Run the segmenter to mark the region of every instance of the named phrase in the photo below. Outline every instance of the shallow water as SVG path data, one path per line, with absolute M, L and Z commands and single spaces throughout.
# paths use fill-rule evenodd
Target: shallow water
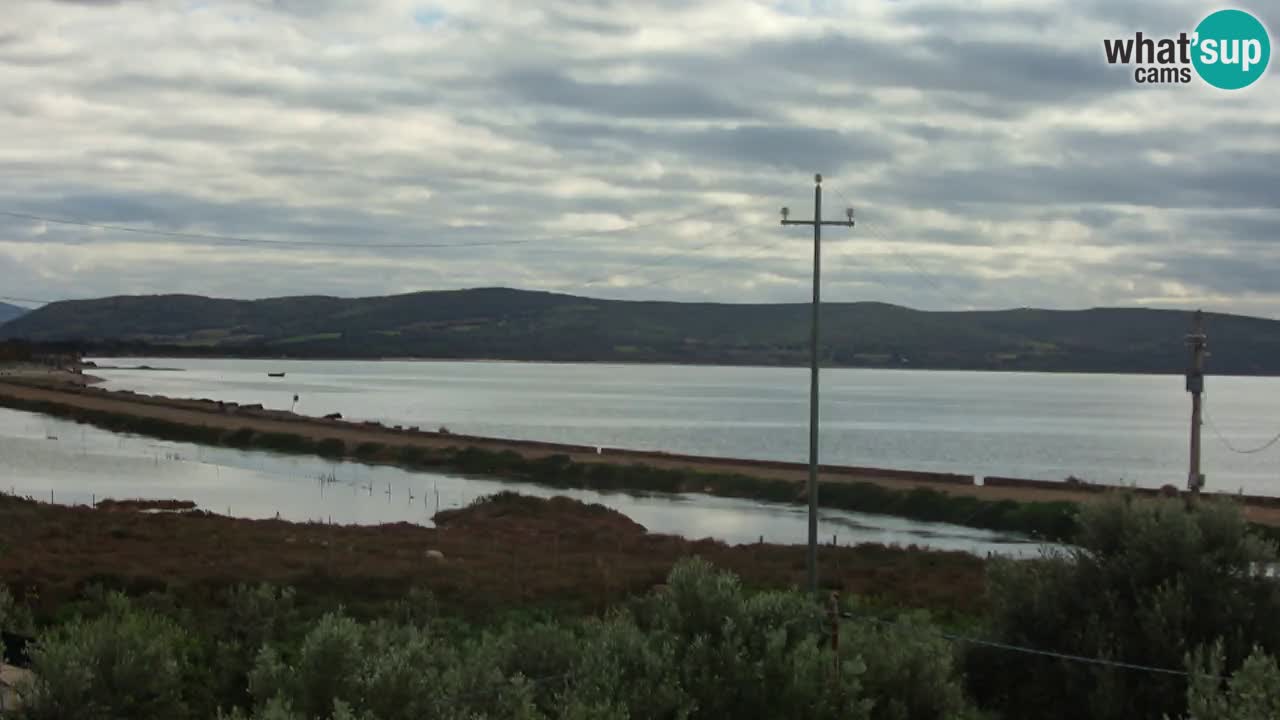
M 88 504 L 107 497 L 193 500 L 204 510 L 252 518 L 280 517 L 286 520 L 365 524 L 405 521 L 429 526 L 436 510 L 461 507 L 480 497 L 506 489 L 541 497 L 563 495 L 615 508 L 653 532 L 737 542 L 803 543 L 807 530 L 805 508 L 691 494 L 642 496 L 561 489 L 448 474 L 411 472 L 395 468 L 272 453 L 171 442 L 112 432 L 32 413 L 0 409 L 0 490 L 65 504 Z M 980 554 L 1034 555 L 1040 546 L 988 531 L 839 511 L 827 511 L 821 515 L 820 538 L 845 543 L 913 544 Z
M 108 388 L 182 397 L 205 397 L 288 409 L 298 394 L 297 412 L 315 415 L 340 412 L 346 417 L 492 436 L 722 456 L 803 461 L 807 459 L 808 377 L 806 369 L 484 362 L 325 361 L 122 359 L 104 363 L 180 367 L 182 372 L 99 370 Z M 1190 402 L 1181 377 L 835 369 L 823 371 L 821 460 L 830 463 L 1060 480 L 1072 475 L 1096 482 L 1152 486 L 1186 484 Z M 1217 437 L 1214 428 L 1239 448 L 1262 443 L 1280 430 L 1280 378 L 1208 377 L 1206 407 L 1212 424 L 1204 430 L 1204 467 L 1210 490 L 1280 495 L 1279 446 L 1255 455 L 1232 454 Z M 287 372 L 284 378 L 267 378 L 267 372 Z

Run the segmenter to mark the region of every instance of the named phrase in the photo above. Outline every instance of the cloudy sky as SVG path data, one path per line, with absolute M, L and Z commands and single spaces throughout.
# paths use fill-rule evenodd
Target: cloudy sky
M 1280 69 L 1249 89 L 1229 93 L 1203 85 L 1137 86 L 1130 71 L 1104 64 L 1102 38 L 1187 31 L 1218 5 L 1189 0 L 760 0 L 626 2 L 622 0 L 77 0 L 7 0 L 0 24 L 0 213 L 0 281 L 0 295 L 38 300 L 130 293 L 186 292 L 244 298 L 299 294 L 361 295 L 498 285 L 621 298 L 805 301 L 809 292 L 811 234 L 777 225 L 779 206 L 811 216 L 813 172 L 823 172 L 827 218 L 856 205 L 859 227 L 825 231 L 825 299 L 881 300 L 930 309 L 1136 305 L 1207 308 L 1280 318 Z M 46 222 L 14 214 L 180 234 L 169 237 Z M 1259 0 L 1249 8 L 1276 32 L 1280 8 Z

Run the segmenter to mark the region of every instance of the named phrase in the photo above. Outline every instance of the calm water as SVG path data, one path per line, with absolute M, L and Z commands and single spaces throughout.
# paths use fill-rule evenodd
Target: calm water
M 406 472 L 395 468 L 162 441 L 115 433 L 31 413 L 0 409 L 0 490 L 66 504 L 87 504 L 102 498 L 172 498 L 194 500 L 202 509 L 251 518 L 281 517 L 288 520 L 367 524 L 402 521 L 431 525 L 430 517 L 439 509 L 462 507 L 477 497 L 508 489 L 535 496 L 565 495 L 615 508 L 655 532 L 744 543 L 759 540 L 782 543 L 804 543 L 807 527 L 803 508 L 693 495 L 640 497 L 550 488 L 443 474 Z M 985 554 L 1031 555 L 1040 547 L 982 530 L 835 511 L 822 514 L 821 537 L 842 543 L 914 544 Z
M 97 371 L 111 389 L 262 404 L 287 409 L 298 394 L 297 411 L 317 416 L 336 411 L 347 417 L 484 435 L 725 456 L 804 461 L 807 453 L 807 369 L 580 364 L 125 359 L 104 363 L 177 367 L 183 372 Z M 1185 485 L 1189 405 L 1181 377 L 871 370 L 828 370 L 823 373 L 821 457 L 823 462 L 1059 480 L 1071 475 L 1098 482 Z M 1207 378 L 1207 415 L 1237 448 L 1260 444 L 1280 430 L 1280 379 L 1213 377 Z M 1280 446 L 1256 455 L 1233 454 L 1205 427 L 1204 466 L 1210 489 L 1280 495 Z M 288 376 L 271 380 L 265 373 L 284 371 Z

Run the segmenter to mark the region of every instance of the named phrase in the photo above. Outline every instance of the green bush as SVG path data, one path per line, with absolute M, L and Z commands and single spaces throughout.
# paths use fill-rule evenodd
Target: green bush
M 1220 642 L 1212 650 L 1196 653 L 1188 664 L 1192 677 L 1187 699 L 1188 712 L 1187 720 L 1268 720 L 1280 717 L 1280 667 L 1275 658 L 1255 649 L 1225 684 L 1220 680 L 1223 670 L 1224 661 Z
M 354 455 L 359 458 L 366 459 L 372 459 L 381 453 L 386 448 L 382 442 L 362 442 L 355 448 Z
M 1237 507 L 1227 502 L 1204 502 L 1190 511 L 1179 501 L 1110 498 L 1087 506 L 1081 515 L 1077 546 L 1037 561 L 996 560 L 989 566 L 990 632 L 1003 643 L 1165 668 L 1181 668 L 1186 654 L 1221 640 L 1225 668 L 1239 668 L 1256 644 L 1272 654 L 1280 649 L 1280 585 L 1256 573 L 1257 566 L 1277 561 L 1276 545 L 1251 534 Z M 1158 718 L 1184 710 L 1185 680 L 1176 676 L 1070 663 L 992 650 L 977 650 L 969 655 L 969 672 L 973 688 L 985 705 L 1003 709 L 1009 717 L 1072 718 Z
M 341 439 L 335 438 L 326 438 L 316 443 L 316 452 L 320 455 L 328 457 L 343 457 L 346 453 L 346 444 Z
M 667 589 L 634 606 L 640 628 L 659 638 L 666 637 L 674 649 L 674 663 L 681 685 L 693 701 L 694 718 L 866 718 L 872 703 L 863 697 L 859 679 L 863 666 L 856 657 L 840 663 L 837 675 L 834 651 L 822 639 L 823 618 L 815 603 L 796 593 L 765 593 L 753 596 L 744 593 L 736 576 L 716 570 L 700 559 L 679 562 L 668 576 Z
M 24 716 L 28 720 L 113 720 L 120 717 L 141 720 L 171 720 L 189 716 L 183 697 L 184 674 L 187 669 L 186 636 L 174 623 L 150 612 L 135 610 L 123 596 L 111 595 L 107 611 L 97 619 L 73 621 L 54 630 L 39 641 L 31 652 L 35 682 L 23 690 Z
M 235 447 L 246 448 L 251 446 L 253 442 L 255 434 L 251 428 L 247 427 L 242 427 L 230 433 L 223 438 L 223 443 L 229 446 Z
M 291 628 L 297 626 L 298 618 L 294 590 L 263 584 L 255 586 L 240 585 L 228 591 L 225 601 L 226 611 L 219 616 L 219 625 L 211 635 L 211 642 L 204 665 L 208 670 L 208 678 L 213 696 L 233 705 L 246 705 L 249 701 L 249 673 L 263 647 L 285 641 Z
M 252 444 L 257 447 L 275 450 L 280 452 L 301 453 L 310 452 L 313 448 L 312 443 L 304 436 L 292 433 L 274 432 L 260 434 L 253 438 Z
M 412 445 L 405 445 L 400 447 L 398 455 L 398 459 L 401 464 L 412 467 L 423 464 L 427 454 L 425 449 L 420 446 Z
M 847 656 L 861 660 L 866 668 L 860 679 L 866 695 L 874 700 L 870 715 L 871 720 L 956 720 L 977 716 L 968 702 L 957 666 L 957 657 L 951 642 L 941 636 L 926 613 L 905 614 L 892 624 L 855 620 L 842 626 L 841 650 Z

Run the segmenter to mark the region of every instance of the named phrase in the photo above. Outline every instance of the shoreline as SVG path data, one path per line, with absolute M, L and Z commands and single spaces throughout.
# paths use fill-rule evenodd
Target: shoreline
M 151 396 L 92 387 L 91 375 L 74 385 L 48 375 L 32 378 L 0 377 L 0 405 L 72 418 L 114 430 L 207 444 L 351 458 L 360 462 L 396 465 L 408 469 L 448 469 L 564 487 L 663 492 L 693 492 L 794 504 L 804 500 L 807 465 L 800 463 L 711 457 L 482 437 L 385 426 L 379 423 L 317 418 L 284 411 L 210 401 Z M 1017 532 L 1062 536 L 1068 510 L 1112 491 L 1156 495 L 1157 490 L 990 477 L 980 486 L 968 475 L 826 465 L 821 467 L 823 504 L 842 509 Z M 1280 498 L 1229 497 L 1240 500 L 1249 521 L 1280 527 Z M 1011 517 L 1026 510 L 1027 517 Z
M 85 357 L 93 360 L 135 358 L 177 360 L 226 360 L 304 362 L 378 362 L 532 364 L 608 366 L 645 366 L 683 368 L 691 367 L 808 370 L 808 364 L 766 364 L 747 362 L 738 363 L 661 360 L 650 361 L 609 359 L 605 360 L 570 360 L 473 357 L 405 356 L 331 356 L 297 357 L 270 355 L 182 354 L 159 352 L 142 354 L 104 354 L 86 353 Z M 1164 371 L 1133 371 L 1077 369 L 1067 370 L 1012 368 L 980 368 L 934 367 L 922 365 L 867 365 L 825 364 L 821 370 L 916 371 L 926 372 L 1114 376 L 1172 377 L 1185 375 L 1185 370 L 1175 369 Z M 1217 378 L 1280 378 L 1280 371 L 1272 373 L 1262 372 L 1251 374 L 1215 374 Z

